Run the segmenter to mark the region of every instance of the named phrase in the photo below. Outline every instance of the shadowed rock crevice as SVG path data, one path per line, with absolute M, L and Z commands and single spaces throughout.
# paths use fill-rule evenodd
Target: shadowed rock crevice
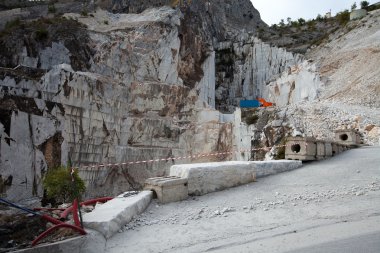
M 61 146 L 64 139 L 63 140 L 62 134 L 59 132 L 53 136 L 48 139 L 42 144 L 38 147 L 42 152 L 45 158 L 45 160 L 47 164 L 48 169 L 58 168 L 61 164 Z

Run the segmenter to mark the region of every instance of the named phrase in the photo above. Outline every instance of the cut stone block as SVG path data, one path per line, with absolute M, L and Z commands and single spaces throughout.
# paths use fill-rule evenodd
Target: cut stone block
M 350 20 L 353 20 L 360 19 L 366 16 L 367 14 L 367 10 L 363 9 L 354 9 L 356 10 L 352 10 L 350 14 Z
M 332 154 L 333 156 L 339 154 L 340 152 L 339 147 L 338 149 L 338 144 L 336 143 L 331 143 L 332 147 Z
M 347 145 L 351 145 L 356 146 L 356 145 L 360 144 L 360 138 L 357 132 L 358 131 L 356 131 L 352 129 L 345 129 L 343 130 L 336 130 L 335 133 L 335 141 L 340 144 Z
M 322 141 L 317 141 L 316 143 L 317 147 L 316 158 L 317 160 L 321 160 L 325 158 L 326 156 L 325 147 L 325 143 Z
M 174 176 L 167 177 L 161 177 L 149 178 L 145 181 L 145 185 L 144 190 L 151 190 L 155 192 L 160 203 L 167 203 L 179 201 L 184 200 L 188 197 L 188 181 L 186 178 L 182 178 Z
M 304 161 L 309 160 L 314 160 L 316 159 L 317 151 L 317 146 L 315 138 L 309 137 L 303 138 L 305 137 L 291 137 L 287 139 L 287 140 L 285 152 L 285 159 L 294 160 L 300 160 Z
M 325 157 L 331 157 L 333 154 L 332 143 L 330 142 L 325 142 Z
M 207 163 L 189 164 L 173 165 L 170 169 L 170 175 L 188 179 L 188 191 L 189 195 L 202 195 L 213 192 L 236 186 L 253 182 L 257 178 L 292 170 L 301 167 L 303 164 L 299 161 L 290 161 L 278 160 L 276 161 L 267 161 L 247 162 L 237 161 L 221 162 Z
M 170 171 L 170 175 L 188 179 L 188 191 L 189 195 L 203 195 L 212 192 L 218 191 L 235 186 L 249 183 L 254 181 L 256 176 L 252 165 L 248 162 L 228 161 L 230 162 L 197 163 L 195 164 L 184 164 L 171 166 Z
M 256 178 L 259 178 L 277 174 L 280 173 L 293 170 L 301 167 L 302 166 L 302 162 L 301 161 L 279 160 L 275 160 L 271 161 L 257 161 L 251 162 L 252 165 L 254 169 L 256 176 Z

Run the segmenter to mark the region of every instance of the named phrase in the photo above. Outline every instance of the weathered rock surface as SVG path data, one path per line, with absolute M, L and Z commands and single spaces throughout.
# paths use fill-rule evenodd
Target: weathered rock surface
M 272 47 L 268 44 L 264 43 L 258 39 L 247 34 L 243 34 L 231 41 L 222 42 L 217 46 L 216 57 L 216 108 L 222 111 L 232 112 L 242 99 L 253 99 L 265 95 L 266 84 L 273 80 L 277 79 L 283 71 L 287 70 L 292 66 L 301 63 L 302 59 L 301 55 L 294 54 L 280 48 Z
M 277 80 L 270 83 L 264 87 L 263 93 L 263 97 L 267 98 L 278 106 L 283 107 L 290 104 L 296 104 L 300 102 L 307 101 L 314 101 L 318 99 L 320 95 L 321 91 L 325 86 L 325 85 L 321 80 L 318 72 L 315 65 L 310 63 L 305 60 L 305 61 L 288 68 L 288 71 L 284 71 L 281 75 Z
M 317 72 L 313 82 L 309 81 L 309 85 L 320 86 L 318 99 L 313 101 L 290 105 L 286 111 L 290 124 L 302 129 L 306 135 L 322 139 L 333 139 L 334 134 L 332 130 L 339 128 L 358 129 L 361 135 L 362 142 L 372 145 L 378 145 L 380 134 L 377 130 L 380 124 L 379 73 L 377 66 L 379 62 L 380 35 L 379 31 L 380 11 L 376 9 L 360 21 L 351 21 L 346 28 L 339 30 L 330 36 L 329 41 L 308 53 L 307 57 L 315 63 Z M 321 79 L 325 85 L 319 85 Z M 372 127 L 367 128 L 370 124 Z

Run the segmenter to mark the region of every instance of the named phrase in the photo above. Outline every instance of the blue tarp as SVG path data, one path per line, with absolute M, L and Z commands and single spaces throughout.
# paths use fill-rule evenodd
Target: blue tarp
M 243 108 L 247 108 L 260 107 L 260 102 L 257 100 L 241 100 L 240 103 L 240 107 Z

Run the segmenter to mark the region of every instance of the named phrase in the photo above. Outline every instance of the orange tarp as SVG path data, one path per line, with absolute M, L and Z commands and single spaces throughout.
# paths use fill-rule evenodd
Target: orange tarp
M 266 107 L 273 106 L 273 103 L 269 102 L 268 103 L 265 99 L 261 98 L 256 99 L 260 102 L 262 107 Z

